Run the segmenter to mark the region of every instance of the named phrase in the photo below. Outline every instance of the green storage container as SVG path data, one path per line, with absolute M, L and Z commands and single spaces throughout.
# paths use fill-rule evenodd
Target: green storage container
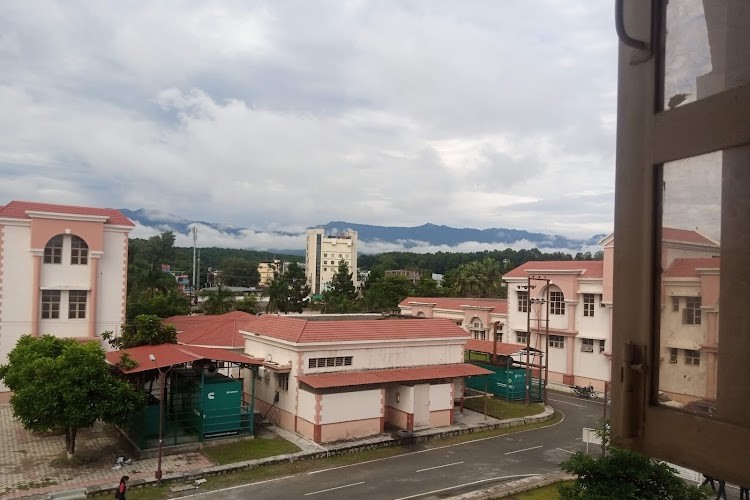
M 241 415 L 242 409 L 242 385 L 240 380 L 218 375 L 203 378 L 202 394 L 200 407 L 195 409 L 196 416 L 202 420 L 202 433 L 205 438 L 224 436 L 240 433 L 242 421 Z

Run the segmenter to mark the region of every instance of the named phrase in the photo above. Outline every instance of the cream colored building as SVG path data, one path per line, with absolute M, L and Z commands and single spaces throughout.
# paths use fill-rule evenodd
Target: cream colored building
M 270 284 L 274 279 L 276 272 L 281 272 L 281 260 L 275 260 L 272 262 L 263 262 L 259 263 L 258 270 L 260 278 L 259 279 L 259 285 L 266 286 Z
M 382 433 L 388 426 L 412 431 L 432 427 L 448 426 L 453 423 L 454 401 L 462 395 L 464 377 L 484 375 L 489 372 L 477 366 L 463 363 L 464 345 L 470 336 L 452 322 L 446 319 L 317 321 L 265 314 L 239 327 L 245 339 L 245 353 L 266 359 L 256 384 L 255 398 L 256 408 L 278 425 L 321 443 L 361 437 Z
M 399 304 L 401 314 L 411 316 L 427 318 L 446 318 L 452 320 L 469 334 L 473 340 L 496 340 L 500 342 L 510 342 L 509 338 L 503 339 L 504 328 L 507 321 L 507 299 L 457 298 L 433 297 L 408 297 Z
M 35 336 L 46 334 L 76 339 L 101 341 L 101 333 L 108 330 L 117 331 L 125 319 L 125 304 L 127 285 L 128 235 L 135 225 L 118 210 L 13 201 L 0 208 L 0 364 L 7 362 L 7 356 L 21 336 L 28 334 Z M 0 385 L 0 401 L 6 401 L 9 394 L 4 386 Z
M 324 229 L 308 229 L 307 234 L 305 269 L 308 284 L 311 288 L 311 293 L 316 295 L 324 292 L 331 281 L 338 268 L 339 262 L 342 260 L 347 263 L 349 271 L 352 275 L 353 286 L 358 287 L 357 274 L 357 232 L 351 230 L 333 235 L 326 235 Z

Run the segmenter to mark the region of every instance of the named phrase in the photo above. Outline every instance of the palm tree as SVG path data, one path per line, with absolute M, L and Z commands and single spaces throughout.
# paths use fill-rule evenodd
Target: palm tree
M 234 301 L 234 294 L 227 288 L 219 285 L 216 291 L 203 290 L 200 295 L 207 297 L 203 307 L 204 313 L 208 315 L 218 315 L 226 313 L 233 309 Z

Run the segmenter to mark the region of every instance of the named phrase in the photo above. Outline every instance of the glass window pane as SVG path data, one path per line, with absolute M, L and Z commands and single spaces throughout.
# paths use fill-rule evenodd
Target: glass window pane
M 747 14 L 747 0 L 681 0 L 666 3 L 666 34 L 664 50 L 664 109 L 670 109 L 750 82 L 750 61 L 744 48 L 748 43 Z

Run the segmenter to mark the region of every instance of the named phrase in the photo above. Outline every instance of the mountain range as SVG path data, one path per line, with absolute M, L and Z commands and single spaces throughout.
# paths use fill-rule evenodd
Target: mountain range
M 517 249 L 535 247 L 545 251 L 559 250 L 571 253 L 590 250 L 598 250 L 598 241 L 606 235 L 594 235 L 587 239 L 573 239 L 565 236 L 531 232 L 523 230 L 502 228 L 479 229 L 469 228 L 458 228 L 442 225 L 428 224 L 412 227 L 367 225 L 344 221 L 332 221 L 315 227 L 324 229 L 331 234 L 350 229 L 358 232 L 360 250 L 364 253 L 377 253 L 388 251 L 432 252 L 437 251 L 471 251 L 512 248 Z M 136 210 L 119 209 L 136 224 L 136 229 L 131 236 L 142 237 L 170 230 L 176 234 L 176 244 L 180 246 L 192 246 L 191 227 L 198 226 L 199 246 L 213 246 L 275 251 L 290 253 L 304 253 L 305 241 L 305 232 L 256 230 L 236 225 L 203 221 L 193 221 L 161 211 L 141 209 Z

